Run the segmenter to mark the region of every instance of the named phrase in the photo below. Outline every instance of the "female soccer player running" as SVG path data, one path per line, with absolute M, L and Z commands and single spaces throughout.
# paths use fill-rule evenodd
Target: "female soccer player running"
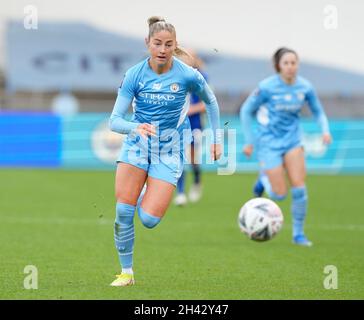
M 123 144 L 117 167 L 115 183 L 116 201 L 116 215 L 114 233 L 116 247 L 122 269 L 120 274 L 110 285 L 115 286 L 125 286 L 134 284 L 133 269 L 134 225 L 133 218 L 136 209 L 143 225 L 149 228 L 153 228 L 160 222 L 166 211 L 173 196 L 176 184 L 183 170 L 184 156 L 184 140 L 191 141 L 191 132 L 188 119 L 186 117 L 187 110 L 183 110 L 188 92 L 194 92 L 205 102 L 208 118 L 213 131 L 213 142 L 211 146 L 211 157 L 216 161 L 221 155 L 221 146 L 218 134 L 219 124 L 219 108 L 215 97 L 201 74 L 195 69 L 185 64 L 172 55 L 181 51 L 177 46 L 175 26 L 158 17 L 152 17 L 148 20 L 149 32 L 146 43 L 150 56 L 127 71 L 120 87 L 113 111 L 110 118 L 110 127 L 112 131 L 128 135 Z M 133 118 L 129 121 L 123 119 L 133 98 L 135 103 Z M 145 182 L 147 186 L 145 192 L 141 193 Z
M 287 48 L 280 48 L 275 53 L 273 57 L 274 66 L 277 74 L 267 78 L 259 83 L 258 88 L 249 96 L 240 109 L 240 117 L 246 142 L 243 148 L 243 153 L 249 158 L 253 151 L 253 143 L 257 150 L 257 156 L 261 169 L 259 177 L 254 187 L 254 195 L 258 197 L 262 195 L 264 191 L 274 200 L 283 200 L 287 194 L 287 188 L 285 180 L 285 171 L 291 184 L 293 227 L 293 243 L 305 246 L 311 246 L 312 242 L 307 239 L 304 233 L 304 224 L 307 208 L 307 192 L 305 184 L 306 171 L 299 124 L 300 112 L 306 102 L 318 122 L 322 131 L 322 138 L 324 145 L 332 142 L 327 118 L 321 104 L 311 83 L 305 79 L 297 75 L 299 63 L 297 52 Z M 258 127 L 258 132 L 255 142 L 252 130 L 252 120 L 255 113 L 257 115 Z

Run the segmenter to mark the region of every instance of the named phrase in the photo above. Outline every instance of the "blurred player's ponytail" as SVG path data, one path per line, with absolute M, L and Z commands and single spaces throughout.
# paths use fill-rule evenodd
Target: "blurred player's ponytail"
M 279 65 L 280 61 L 284 54 L 289 53 L 293 53 L 298 59 L 298 54 L 293 50 L 285 47 L 281 47 L 274 53 L 273 58 L 273 62 L 274 68 L 278 74 L 280 72 L 280 68 Z
M 181 58 L 183 58 L 185 57 L 191 61 L 191 63 L 188 63 L 189 65 L 194 66 L 194 60 L 193 56 L 188 53 L 187 51 L 182 48 L 178 46 L 177 46 L 175 50 L 174 51 L 174 56 Z
M 164 30 L 169 32 L 175 36 L 176 38 L 176 34 L 175 27 L 170 23 L 166 22 L 166 21 L 163 17 L 159 16 L 153 16 L 149 18 L 147 22 L 148 22 L 149 29 L 148 38 L 149 39 L 156 33 Z M 174 51 L 174 55 L 178 57 L 182 56 L 186 56 L 192 58 L 190 54 L 179 46 L 178 45 Z

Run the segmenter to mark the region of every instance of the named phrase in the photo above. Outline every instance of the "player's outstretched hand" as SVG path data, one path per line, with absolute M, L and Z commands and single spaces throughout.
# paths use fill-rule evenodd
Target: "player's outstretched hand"
M 322 140 L 325 145 L 331 144 L 332 142 L 332 138 L 330 134 L 328 133 L 324 133 L 322 136 Z
M 216 160 L 217 160 L 221 157 L 222 151 L 222 149 L 221 144 L 212 144 L 210 148 L 211 158 L 211 159 L 215 161 Z
M 243 148 L 243 152 L 247 158 L 250 158 L 253 152 L 253 145 L 251 144 L 247 145 L 246 144 Z
M 147 123 L 143 123 L 139 125 L 136 130 L 143 138 L 147 138 L 147 136 L 156 136 L 156 131 L 155 126 L 152 125 Z

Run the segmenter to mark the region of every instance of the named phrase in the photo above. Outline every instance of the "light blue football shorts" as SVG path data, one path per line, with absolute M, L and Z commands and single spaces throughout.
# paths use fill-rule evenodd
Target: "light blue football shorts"
M 121 162 L 129 164 L 139 168 L 147 172 L 148 176 L 168 182 L 176 186 L 179 179 L 183 172 L 184 164 L 186 161 L 183 143 L 175 143 L 163 142 L 159 141 L 156 145 L 156 139 L 150 137 L 144 138 L 139 135 L 135 136 L 128 135 L 124 141 L 117 162 Z
M 260 168 L 263 170 L 267 170 L 275 168 L 283 164 L 285 154 L 294 149 L 303 146 L 301 141 L 299 139 L 295 139 L 291 141 L 277 140 L 273 142 L 263 141 L 259 141 L 257 144 L 257 156 L 259 163 Z

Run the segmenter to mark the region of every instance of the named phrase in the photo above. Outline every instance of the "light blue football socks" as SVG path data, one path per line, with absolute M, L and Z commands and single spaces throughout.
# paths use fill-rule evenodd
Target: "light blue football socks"
M 306 187 L 302 186 L 302 187 L 291 187 L 292 201 L 291 209 L 292 215 L 293 243 L 304 246 L 312 246 L 312 242 L 307 239 L 304 233 L 304 224 L 307 212 L 307 199 L 308 199 Z M 267 175 L 261 173 L 254 187 L 254 195 L 258 197 L 262 195 L 264 190 L 272 200 L 279 201 L 286 199 L 286 195 L 279 195 L 272 191 L 272 188 Z
M 116 203 L 116 217 L 114 227 L 114 233 L 115 245 L 118 252 L 119 258 L 120 263 L 123 269 L 132 268 L 133 262 L 134 233 L 134 224 L 133 220 L 134 218 L 135 206 L 127 204 L 121 203 Z
M 293 238 L 304 235 L 304 223 L 306 215 L 307 209 L 307 191 L 305 186 L 301 187 L 294 187 L 291 189 L 292 197 L 292 208 L 291 206 L 293 225 Z

